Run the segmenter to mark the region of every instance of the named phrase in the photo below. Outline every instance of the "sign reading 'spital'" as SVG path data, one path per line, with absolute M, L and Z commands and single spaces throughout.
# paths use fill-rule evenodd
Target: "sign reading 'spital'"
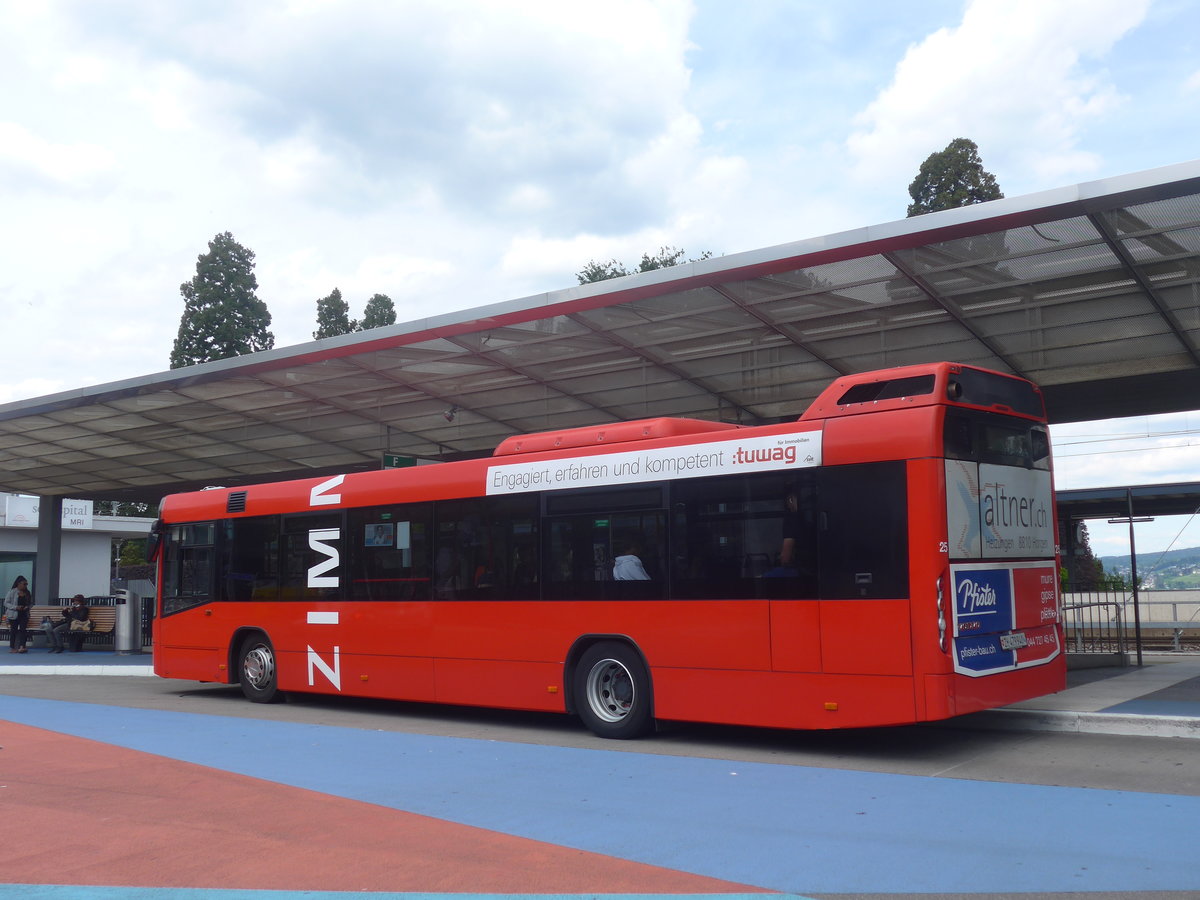
M 9 496 L 6 500 L 6 513 L 5 524 L 12 527 L 37 527 L 39 520 L 39 499 L 35 497 Z M 62 528 L 91 529 L 93 525 L 93 501 L 64 499 L 62 511 Z

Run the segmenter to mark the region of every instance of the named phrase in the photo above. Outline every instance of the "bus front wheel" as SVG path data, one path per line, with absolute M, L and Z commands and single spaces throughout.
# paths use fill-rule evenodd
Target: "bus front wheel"
M 277 671 L 276 658 L 272 645 L 264 635 L 256 635 L 248 638 L 243 642 L 239 657 L 240 686 L 245 697 L 253 702 L 268 703 L 278 700 L 281 696 L 277 684 Z
M 624 643 L 609 641 L 596 644 L 584 652 L 574 673 L 573 693 L 576 709 L 585 725 L 599 737 L 627 740 L 648 733 L 652 725 L 652 693 L 648 670 L 640 655 Z

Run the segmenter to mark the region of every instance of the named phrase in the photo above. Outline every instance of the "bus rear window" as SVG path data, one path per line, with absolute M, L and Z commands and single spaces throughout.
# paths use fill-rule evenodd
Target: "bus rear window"
M 947 412 L 944 431 L 944 452 L 946 457 L 985 463 L 1043 469 L 1050 469 L 1050 447 L 1046 427 L 1014 418 L 987 413 L 975 413 L 955 410 Z

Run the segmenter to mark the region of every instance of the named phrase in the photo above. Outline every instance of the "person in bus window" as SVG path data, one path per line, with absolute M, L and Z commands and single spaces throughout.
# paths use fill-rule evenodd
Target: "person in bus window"
M 651 578 L 646 571 L 639 556 L 637 555 L 638 549 L 635 544 L 628 544 L 625 554 L 618 556 L 614 559 L 613 578 L 617 581 L 647 581 Z
M 798 575 L 798 550 L 797 543 L 802 525 L 798 497 L 795 491 L 789 491 L 785 497 L 783 514 L 781 526 L 782 536 L 777 566 L 765 573 L 763 577 L 794 577 Z
M 449 545 L 441 544 L 438 548 L 435 563 L 435 596 L 439 599 L 454 599 L 456 594 L 456 567 L 454 554 Z
M 27 632 L 30 610 L 33 604 L 26 577 L 18 575 L 4 601 L 4 610 L 8 620 L 10 635 L 10 653 L 26 653 Z

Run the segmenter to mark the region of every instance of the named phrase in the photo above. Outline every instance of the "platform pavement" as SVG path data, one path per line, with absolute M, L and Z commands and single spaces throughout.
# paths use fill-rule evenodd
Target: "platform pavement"
M 1095 668 L 1073 668 L 1068 671 L 1068 688 L 1061 692 L 949 721 L 960 724 L 965 721 L 976 727 L 1021 730 L 1200 738 L 1200 654 L 1165 654 L 1144 654 L 1144 664 Z M 43 649 L 32 649 L 26 654 L 11 656 L 0 651 L 0 675 L 24 675 L 153 676 L 151 652 L 121 654 L 102 648 L 88 648 L 78 653 L 52 654 Z
M 0 775 L 7 820 L 36 835 L 70 834 L 77 858 L 41 841 L 18 841 L 0 885 L 0 900 L 34 897 L 49 900 L 276 900 L 293 897 L 332 900 L 364 895 L 389 900 L 544 900 L 549 896 L 611 900 L 753 900 L 765 893 L 790 898 L 837 894 L 937 894 L 1200 891 L 1192 847 L 1200 797 L 1019 784 L 778 765 L 539 745 L 140 709 L 9 696 L 0 705 L 5 726 Z M 1068 691 L 980 715 L 1023 729 L 1032 718 L 1116 724 L 1135 716 L 1148 728 L 1200 720 L 1200 659 L 1155 659 L 1143 668 L 1074 671 Z M 92 650 L 77 654 L 30 653 L 0 661 L 0 673 L 144 674 L 151 657 Z M 987 840 L 946 839 L 969 825 Z M 947 810 L 966 816 L 947 832 Z
M 51 653 L 46 647 L 32 647 L 24 654 L 12 654 L 0 648 L 0 675 L 46 675 L 153 676 L 152 652 L 117 653 L 108 648 L 87 647 L 78 652 Z
M 1048 731 L 1193 738 L 1200 738 L 1200 654 L 1146 654 L 1141 665 L 1069 669 L 1067 690 L 1000 708 L 962 717 L 974 727 L 989 727 L 1029 731 Z

